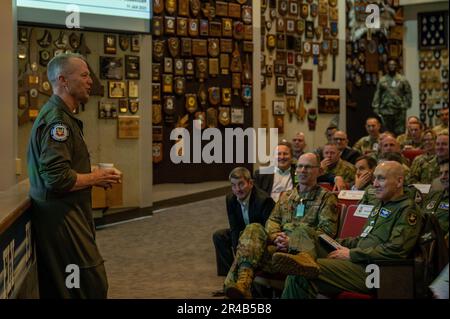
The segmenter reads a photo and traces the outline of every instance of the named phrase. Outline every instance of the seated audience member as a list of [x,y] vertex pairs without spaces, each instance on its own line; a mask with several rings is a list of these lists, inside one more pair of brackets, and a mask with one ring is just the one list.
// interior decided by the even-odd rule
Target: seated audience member
[[447,108],[442,108],[439,113],[439,117],[441,124],[437,125],[438,126],[433,127],[433,131],[437,134],[436,135],[444,134],[448,135],[449,133],[448,129],[449,117],[449,109]]
[[335,144],[325,144],[323,151],[324,158],[320,164],[321,168],[324,174],[331,174],[335,176],[341,176],[344,180],[348,184],[353,182],[355,174],[355,169],[353,165],[346,161],[340,159],[340,154]]
[[437,163],[435,148],[436,148],[436,136],[433,130],[426,130],[423,135],[423,148],[424,153],[414,158],[411,167],[408,180],[408,184],[412,184],[416,183],[423,184],[430,184],[435,178],[439,176],[439,169]]
[[368,135],[361,138],[353,145],[353,149],[357,151],[362,155],[365,155],[369,153],[374,153],[378,152],[378,148],[380,133],[381,125],[378,119],[374,117],[371,117],[366,120],[366,125],[365,125]]
[[374,184],[379,202],[372,210],[361,234],[357,237],[337,240],[342,245],[327,255],[323,250],[322,245],[317,239],[313,256],[308,251],[295,255],[278,252],[273,255],[273,264],[278,271],[289,275],[286,280],[282,298],[290,298],[307,299],[314,298],[319,294],[335,294],[344,291],[367,294],[372,293],[366,284],[367,273],[365,266],[378,260],[401,260],[409,257],[419,237],[422,223],[422,216],[416,205],[403,193],[404,178],[400,164],[396,162],[384,162],[377,166],[374,173]]
[[427,213],[434,214],[437,218],[442,230],[448,239],[449,225],[449,160],[448,158],[439,163],[440,181],[442,185],[443,190],[438,191],[434,191],[428,194],[422,206],[422,212]]
[[336,211],[337,198],[333,193],[329,192],[317,185],[317,178],[320,173],[319,159],[316,154],[306,153],[299,158],[296,171],[299,183],[297,187],[283,194],[273,210],[266,224],[265,228],[259,224],[251,224],[246,227],[240,237],[234,261],[224,283],[225,293],[230,298],[252,298],[251,288],[255,271],[259,269],[273,273],[271,259],[272,255],[275,251],[292,252],[302,251],[311,244],[310,237],[316,233],[324,233],[335,238],[337,231],[338,215]]
[[350,190],[366,190],[372,183],[374,177],[373,173],[378,163],[372,157],[365,155],[366,156],[361,156],[356,159],[355,169],[356,167],[355,181]]
[[303,132],[297,132],[294,136],[292,140],[293,159],[292,160],[295,165],[299,157],[305,153],[306,145],[305,136]]
[[[436,145],[435,150],[436,152],[436,156],[435,160],[432,160],[431,165],[433,165],[438,166],[437,162],[441,162],[445,160],[445,159],[449,159],[449,135],[447,134],[439,134],[436,139]],[[442,190],[442,185],[438,177],[432,181],[431,186],[431,190]]]
[[333,137],[333,141],[337,146],[338,150],[340,153],[340,157],[341,159],[350,163],[354,165],[356,160],[361,154],[357,151],[353,149],[348,146],[348,142],[347,134],[343,131],[338,130],[334,133]]
[[401,159],[402,163],[408,166],[409,164],[408,160],[401,154],[401,150],[400,145],[397,140],[393,136],[387,135],[380,141],[380,151],[375,157],[378,163],[379,158],[385,153],[398,153]]
[[282,141],[277,146],[275,150],[275,154],[277,161],[277,167],[272,168],[273,173],[269,173],[265,174],[260,170],[255,171],[254,180],[254,184],[271,196],[275,202],[277,202],[281,193],[291,189],[295,186],[296,182],[295,175],[295,165],[292,165],[292,148],[290,143]]
[[410,148],[422,148],[422,124],[417,116],[409,116],[407,120],[407,129],[406,133],[402,134],[397,137],[397,141],[399,142],[401,149]]
[[217,272],[219,276],[226,276],[230,268],[234,258],[233,253],[236,249],[240,233],[249,224],[254,223],[258,223],[264,226],[275,204],[272,198],[267,194],[253,185],[250,171],[244,167],[237,167],[231,171],[229,177],[232,193],[226,196],[226,206],[229,225],[229,229],[223,229],[216,231],[213,235],[213,240],[215,248],[217,265]]
[[[387,152],[382,155],[377,163],[378,165],[384,162],[390,161],[394,161],[400,164],[403,170],[403,176],[408,176],[409,172],[409,168],[404,164],[402,164],[401,154],[394,152]],[[403,191],[411,200],[417,204],[421,203],[423,199],[423,196],[419,190],[415,187],[406,183],[406,178],[403,190]],[[378,203],[378,199],[376,198],[375,193],[376,189],[375,189],[374,185],[369,185],[365,190],[365,192],[362,198],[359,202],[359,204],[371,205],[375,205]]]

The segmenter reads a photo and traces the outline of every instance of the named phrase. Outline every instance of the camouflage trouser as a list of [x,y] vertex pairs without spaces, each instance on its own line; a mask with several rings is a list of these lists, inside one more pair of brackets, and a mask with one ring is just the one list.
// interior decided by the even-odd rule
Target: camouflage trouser
[[384,129],[389,131],[393,133],[397,136],[402,134],[405,132],[406,110],[398,110],[397,114],[391,115],[386,115],[382,114],[383,119],[384,123]]
[[320,269],[320,273],[318,278],[313,280],[309,280],[302,276],[297,276],[291,275],[287,277],[282,297],[286,299],[314,299],[318,293],[326,295],[335,295],[343,291],[349,291],[367,294],[371,292],[366,286],[365,281],[368,274],[365,271],[365,265],[357,264],[347,260],[329,259],[324,259],[317,259]]
[[[276,251],[276,246],[268,244],[268,235],[263,226],[258,223],[254,223],[247,226],[241,234],[239,240],[236,253],[235,258],[223,285],[226,287],[230,286],[237,282],[239,268],[242,266],[249,267],[255,270],[260,270],[271,273],[275,273],[272,262],[272,256]],[[316,251],[317,241],[315,233],[313,229],[303,224],[300,224],[287,234],[289,237],[289,249],[297,252],[302,251],[308,252],[316,258]]]

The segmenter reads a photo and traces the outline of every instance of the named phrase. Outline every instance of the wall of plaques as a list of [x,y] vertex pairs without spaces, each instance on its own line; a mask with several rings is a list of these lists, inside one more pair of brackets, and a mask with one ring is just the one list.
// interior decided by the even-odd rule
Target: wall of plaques
[[[270,109],[273,116],[273,123],[282,135],[285,131],[285,115],[288,115],[289,122],[307,122],[309,131],[315,131],[318,113],[339,114],[339,85],[336,81],[336,58],[339,52],[338,25],[339,15],[338,2],[334,0],[268,0],[261,3],[261,87],[267,96],[273,96],[272,104],[262,111],[262,125],[268,125]],[[317,100],[313,99],[316,95]]]
[[174,164],[170,158],[170,152],[176,141],[169,139],[173,128],[186,128],[191,134],[193,129],[193,120],[199,120],[202,131],[208,128],[217,128],[224,132],[226,128],[246,128],[252,126],[252,106],[253,92],[252,65],[253,45],[252,6],[250,0],[222,1],[176,0],[153,0],[152,39],[152,98],[153,150],[153,184],[172,182],[196,182],[212,180],[226,180],[229,172],[236,164],[188,164],[184,163]]
[[375,116],[371,105],[378,81],[387,71],[387,61],[392,58],[397,60],[399,73],[403,73],[403,49],[404,27],[403,8],[399,6],[398,1],[381,0],[379,5],[385,8],[380,14],[380,29],[374,32],[367,28],[366,23],[367,16],[366,7],[370,2],[347,0],[346,43],[346,94],[347,116],[347,131],[352,133],[349,137],[350,143],[354,143],[358,138],[367,134],[363,124],[368,116]]
[[419,85],[419,102],[420,120],[429,127],[431,127],[437,124],[438,111],[442,108],[448,108],[449,94],[449,88],[448,84],[449,74],[448,37],[448,11],[436,11],[432,12],[420,13],[417,15],[418,25],[419,73],[420,80]]

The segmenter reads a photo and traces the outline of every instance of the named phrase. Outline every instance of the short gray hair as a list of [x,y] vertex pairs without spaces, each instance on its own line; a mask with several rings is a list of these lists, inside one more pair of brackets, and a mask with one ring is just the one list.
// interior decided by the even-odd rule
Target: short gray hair
[[247,168],[243,167],[236,167],[230,172],[229,177],[230,182],[232,178],[233,179],[239,179],[243,178],[247,181],[253,180],[252,179],[251,174],[249,170]]
[[76,58],[82,60],[86,62],[86,59],[81,54],[75,53],[62,53],[52,58],[48,64],[47,69],[47,76],[52,85],[55,86],[60,75],[68,71],[70,63],[70,59]]

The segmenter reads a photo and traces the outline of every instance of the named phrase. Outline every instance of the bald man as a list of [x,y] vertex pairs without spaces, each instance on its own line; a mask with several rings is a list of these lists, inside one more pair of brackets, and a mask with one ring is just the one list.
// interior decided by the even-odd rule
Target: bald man
[[[285,265],[280,270],[289,275],[286,280],[282,298],[293,298],[304,299],[315,298],[318,293],[327,295],[347,291],[367,294],[372,291],[366,286],[366,265],[374,263],[378,260],[397,260],[406,259],[410,254],[418,239],[422,223],[422,216],[416,205],[403,192],[403,185],[404,179],[402,167],[398,162],[388,161],[380,164],[375,168],[374,179],[375,195],[380,202],[373,207],[361,234],[357,237],[337,240],[342,245],[325,256],[320,256],[321,251],[320,243],[316,240],[316,252],[320,257],[315,262],[311,261],[312,257],[298,256],[306,253],[301,253],[295,256],[277,252],[273,256],[273,263]],[[310,270],[315,268],[319,270],[315,272]],[[303,260],[309,260],[305,264]]]

